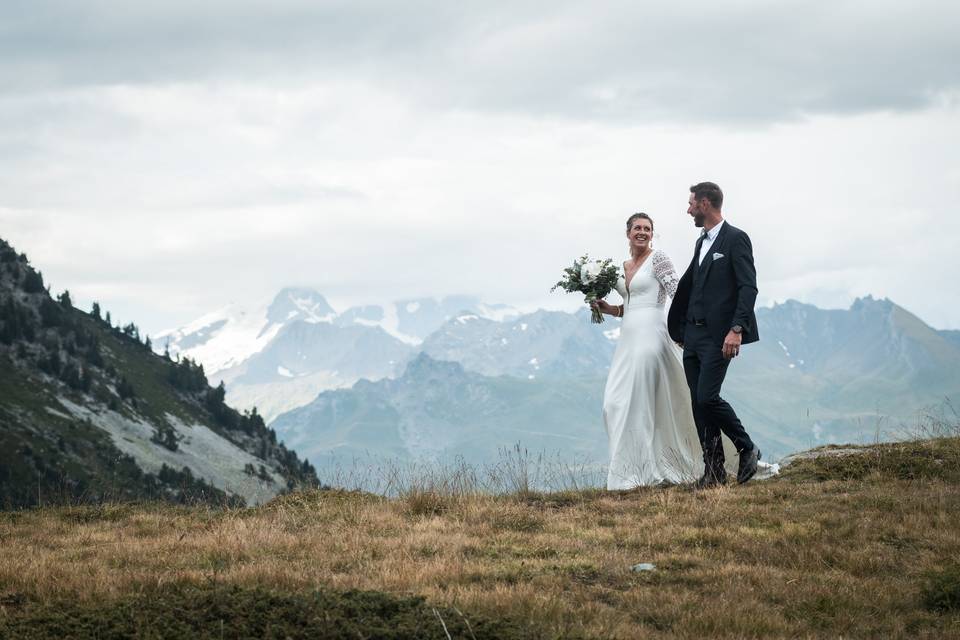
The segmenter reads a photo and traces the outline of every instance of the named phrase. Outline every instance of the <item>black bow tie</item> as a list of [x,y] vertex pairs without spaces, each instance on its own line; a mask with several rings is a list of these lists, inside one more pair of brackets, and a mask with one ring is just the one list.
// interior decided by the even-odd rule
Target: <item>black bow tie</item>
[[701,241],[705,240],[708,236],[708,231],[705,230],[701,232],[699,239],[699,241]]

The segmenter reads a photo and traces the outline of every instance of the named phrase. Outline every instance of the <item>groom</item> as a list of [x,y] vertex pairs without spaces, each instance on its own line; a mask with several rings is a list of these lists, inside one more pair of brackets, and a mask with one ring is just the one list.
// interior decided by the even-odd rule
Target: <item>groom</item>
[[724,221],[721,212],[723,196],[720,186],[711,182],[702,182],[690,187],[688,214],[693,217],[695,226],[703,229],[690,264],[680,281],[668,317],[668,327],[671,338],[683,346],[683,364],[692,400],[694,418],[703,451],[705,466],[704,473],[696,485],[703,488],[724,484],[726,480],[721,432],[729,437],[739,452],[738,483],[745,483],[756,474],[760,452],[748,435],[733,409],[719,394],[731,360],[739,354],[741,346],[759,340],[754,306],[758,291],[751,242],[746,233]]

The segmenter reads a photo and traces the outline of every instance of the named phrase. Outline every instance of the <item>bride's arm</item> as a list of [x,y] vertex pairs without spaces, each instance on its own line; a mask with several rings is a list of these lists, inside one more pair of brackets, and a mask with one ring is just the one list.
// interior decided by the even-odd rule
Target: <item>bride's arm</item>
[[599,309],[601,313],[618,317],[623,317],[623,305],[612,305],[604,300],[600,300],[590,305],[593,307],[595,306]]
[[[609,303],[602,299],[601,299],[591,304],[591,308],[597,308],[603,314],[609,315],[622,318],[624,313],[624,304],[614,305]],[[622,279],[618,281],[615,290],[623,299],[624,295],[621,289]]]
[[658,303],[664,303],[666,294],[672,298],[675,296],[679,282],[679,278],[669,257],[664,251],[656,251],[651,258],[653,261],[653,268],[654,274],[661,286],[661,290],[658,296]]

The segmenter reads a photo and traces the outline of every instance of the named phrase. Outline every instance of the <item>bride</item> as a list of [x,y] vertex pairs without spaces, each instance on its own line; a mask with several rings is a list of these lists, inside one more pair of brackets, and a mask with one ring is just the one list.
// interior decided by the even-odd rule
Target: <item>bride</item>
[[[624,276],[619,279],[616,288],[625,303],[614,306],[602,300],[593,304],[603,313],[622,318],[621,331],[605,387],[603,406],[603,419],[609,442],[610,462],[607,483],[608,490],[629,489],[637,486],[691,482],[697,479],[702,453],[692,412],[690,394],[683,369],[681,349],[668,336],[664,307],[667,297],[675,294],[679,280],[670,258],[663,252],[652,248],[654,222],[647,213],[636,213],[628,218],[626,225],[631,257],[624,264]],[[726,460],[737,460],[735,450]],[[733,448],[725,438],[725,448]]]

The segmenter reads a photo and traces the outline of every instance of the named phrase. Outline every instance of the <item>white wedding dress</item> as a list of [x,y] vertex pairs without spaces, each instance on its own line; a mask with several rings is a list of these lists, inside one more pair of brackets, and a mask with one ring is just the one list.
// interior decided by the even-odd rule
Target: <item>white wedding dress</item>
[[[610,460],[607,483],[608,489],[614,490],[666,483],[694,482],[703,472],[702,451],[692,413],[690,394],[682,365],[682,351],[669,337],[666,324],[665,307],[666,298],[675,294],[679,278],[668,256],[663,251],[654,251],[636,272],[628,286],[622,276],[615,287],[623,299],[624,310],[619,338],[605,387],[603,406],[603,419],[609,443]],[[738,460],[731,443],[724,439],[728,467],[732,459],[734,473]]]

